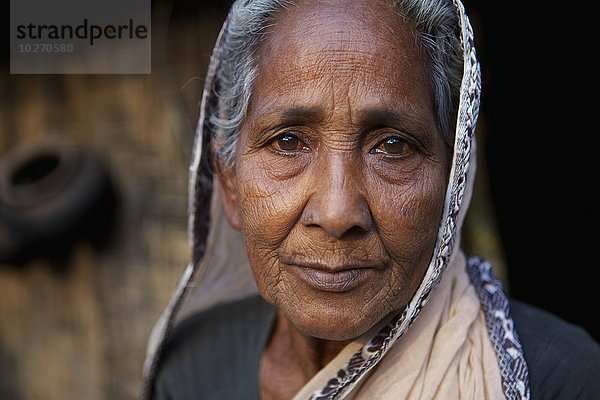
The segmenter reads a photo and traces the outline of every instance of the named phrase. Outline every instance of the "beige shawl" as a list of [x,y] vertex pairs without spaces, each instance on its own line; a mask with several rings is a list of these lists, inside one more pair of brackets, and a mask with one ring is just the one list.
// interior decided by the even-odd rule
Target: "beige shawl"
[[[437,289],[436,293],[423,309],[419,317],[370,374],[363,384],[356,387],[346,395],[346,399],[404,399],[408,400],[445,399],[493,400],[504,398],[496,356],[491,344],[477,294],[464,269],[466,261],[461,253],[454,267],[448,270]],[[370,332],[364,337],[349,345],[333,360],[307,383],[303,389],[295,396],[294,400],[305,400],[325,386],[327,382],[374,333]]]

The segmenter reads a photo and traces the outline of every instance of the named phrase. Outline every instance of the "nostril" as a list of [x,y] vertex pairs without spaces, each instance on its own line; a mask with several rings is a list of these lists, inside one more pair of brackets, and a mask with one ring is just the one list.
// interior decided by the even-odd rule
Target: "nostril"
[[317,227],[325,231],[328,236],[338,239],[356,237],[363,235],[371,229],[370,213],[368,217],[370,219],[363,218],[362,212],[360,218],[355,214],[345,214],[331,215],[327,214],[323,215],[319,213],[308,212],[301,217],[302,224],[307,227]]
[[354,225],[344,233],[343,237],[349,238],[356,237],[362,235],[366,232],[368,231],[363,228],[363,227],[356,225]]
[[318,227],[324,230],[328,236],[339,239],[344,237],[361,235],[371,230],[373,222],[371,213],[368,205],[364,197],[356,192],[349,193],[340,191],[336,192],[330,191],[324,191],[312,196],[305,207],[301,216],[300,220],[303,225],[307,227]]

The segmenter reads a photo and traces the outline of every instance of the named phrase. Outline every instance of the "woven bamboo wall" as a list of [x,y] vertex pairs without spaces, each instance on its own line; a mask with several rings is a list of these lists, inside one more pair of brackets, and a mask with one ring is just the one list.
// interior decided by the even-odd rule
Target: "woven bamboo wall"
[[[120,200],[111,236],[103,247],[96,248],[84,242],[78,243],[67,257],[58,261],[37,259],[20,266],[0,265],[0,399],[134,399],[138,393],[146,342],[153,324],[168,301],[169,296],[188,261],[187,230],[187,166],[202,79],[193,80],[181,89],[191,77],[202,76],[222,17],[218,9],[200,10],[184,18],[178,15],[168,2],[157,4],[153,18],[153,62],[152,75],[9,75],[7,64],[2,66],[0,81],[0,157],[18,144],[54,135],[66,138],[80,148],[98,155],[110,169]],[[166,30],[170,15],[177,17]]]

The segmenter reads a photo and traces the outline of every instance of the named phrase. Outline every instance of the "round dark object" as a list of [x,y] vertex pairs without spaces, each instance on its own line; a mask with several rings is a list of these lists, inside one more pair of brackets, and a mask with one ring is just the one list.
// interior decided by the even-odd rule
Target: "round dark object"
[[0,162],[0,217],[4,223],[12,232],[13,238],[19,238],[21,245],[21,257],[29,258],[47,252],[68,249],[73,242],[79,239],[97,238],[100,232],[105,232],[115,204],[115,197],[109,174],[99,160],[89,154],[83,153],[64,141],[55,139],[42,141],[21,146],[6,154]]

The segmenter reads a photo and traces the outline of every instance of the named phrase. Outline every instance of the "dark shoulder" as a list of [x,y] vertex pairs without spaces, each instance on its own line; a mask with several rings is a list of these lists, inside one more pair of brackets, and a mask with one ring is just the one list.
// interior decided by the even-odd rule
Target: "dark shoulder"
[[269,335],[276,311],[275,307],[265,302],[259,295],[239,301],[221,305],[182,321],[175,329],[168,340],[155,385],[156,398],[161,399],[239,398],[244,399],[256,398],[258,391],[257,385],[260,357]]
[[600,345],[583,329],[567,322],[554,315],[516,300],[510,300],[510,306],[516,332],[520,340],[529,370],[532,399],[600,399]]

